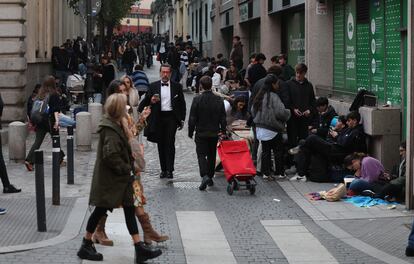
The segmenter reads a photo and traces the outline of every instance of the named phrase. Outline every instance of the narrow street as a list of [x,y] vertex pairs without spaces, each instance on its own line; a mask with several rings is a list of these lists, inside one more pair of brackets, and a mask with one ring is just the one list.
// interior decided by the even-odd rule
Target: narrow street
[[[267,182],[258,177],[257,194],[251,195],[246,191],[239,191],[230,196],[225,192],[227,184],[221,171],[216,174],[215,185],[202,192],[198,190],[200,180],[194,142],[187,137],[187,127],[177,133],[176,144],[176,169],[173,180],[160,179],[157,146],[144,140],[147,171],[142,177],[148,202],[146,207],[157,230],[170,236],[170,240],[157,246],[163,250],[163,255],[149,263],[339,263],[410,263],[408,258],[403,256],[412,216],[399,205],[396,210],[389,210],[385,207],[359,208],[343,202],[309,201],[305,194],[315,191],[333,188],[333,184],[327,184],[281,181]],[[75,186],[66,185],[64,167],[61,171],[62,203],[60,207],[52,206],[48,211],[48,221],[52,222],[55,229],[50,228],[46,234],[36,232],[36,222],[35,209],[28,208],[25,216],[32,225],[25,235],[20,223],[13,219],[21,219],[23,205],[34,205],[34,173],[28,174],[21,164],[6,164],[15,184],[23,187],[23,193],[6,196],[0,193],[2,205],[8,208],[9,213],[0,217],[0,226],[5,232],[0,241],[0,263],[82,263],[76,255],[88,215],[87,202],[95,155],[97,137],[94,136],[93,152],[76,152]],[[95,246],[104,256],[104,263],[133,263],[133,249],[125,224],[122,210],[115,210],[107,219],[107,235],[116,242],[114,247]],[[50,197],[51,179],[49,151],[51,147],[50,138],[46,138],[43,148],[46,152],[46,193]],[[156,80],[158,75],[158,65],[147,71],[150,80]],[[185,97],[189,110],[194,94],[186,90]],[[11,248],[23,244],[22,253]],[[29,148],[33,139],[32,134],[26,143]],[[62,134],[62,142],[65,149],[65,136]],[[5,156],[7,161],[7,151],[4,147]],[[12,244],[10,237],[16,238]],[[31,250],[30,245],[38,245]]]

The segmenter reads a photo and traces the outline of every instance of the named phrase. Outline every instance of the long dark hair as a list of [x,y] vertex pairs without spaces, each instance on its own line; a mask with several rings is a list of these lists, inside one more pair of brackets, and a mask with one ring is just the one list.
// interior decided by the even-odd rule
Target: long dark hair
[[345,157],[344,162],[345,167],[352,165],[352,161],[354,160],[358,160],[362,161],[366,156],[367,158],[367,154],[359,152],[355,152],[351,154],[350,154]]
[[261,110],[263,101],[265,94],[267,97],[267,105],[269,104],[270,94],[272,92],[273,88],[273,84],[279,85],[278,84],[278,79],[275,75],[271,74],[270,74],[265,77],[264,85],[261,88],[258,93],[253,100],[253,108],[255,112],[257,112]]
[[54,77],[52,76],[46,76],[39,91],[36,97],[42,100],[48,96],[46,95],[57,93],[56,86],[56,81]]

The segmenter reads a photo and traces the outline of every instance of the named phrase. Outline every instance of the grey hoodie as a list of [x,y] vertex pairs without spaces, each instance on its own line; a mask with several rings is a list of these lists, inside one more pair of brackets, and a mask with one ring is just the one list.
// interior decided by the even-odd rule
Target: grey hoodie
[[270,92],[269,103],[268,105],[267,94],[265,94],[263,98],[262,107],[259,111],[255,112],[252,106],[252,114],[254,118],[253,120],[256,126],[267,129],[277,132],[284,132],[286,122],[288,121],[291,115],[290,110],[286,109],[283,103],[278,95],[274,92]]

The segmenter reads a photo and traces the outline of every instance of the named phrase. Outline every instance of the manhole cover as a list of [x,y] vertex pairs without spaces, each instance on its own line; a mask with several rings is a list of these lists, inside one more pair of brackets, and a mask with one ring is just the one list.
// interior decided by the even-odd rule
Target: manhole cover
[[187,189],[193,189],[198,188],[200,183],[196,182],[173,182],[172,185],[174,188]]

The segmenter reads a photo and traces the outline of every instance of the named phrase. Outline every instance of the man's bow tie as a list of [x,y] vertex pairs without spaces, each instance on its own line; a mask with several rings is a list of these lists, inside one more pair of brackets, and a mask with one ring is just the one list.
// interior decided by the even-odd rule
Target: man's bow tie
[[168,83],[161,83],[161,86],[168,86]]

